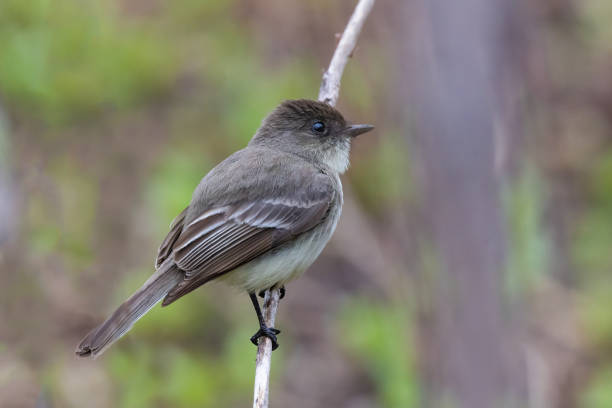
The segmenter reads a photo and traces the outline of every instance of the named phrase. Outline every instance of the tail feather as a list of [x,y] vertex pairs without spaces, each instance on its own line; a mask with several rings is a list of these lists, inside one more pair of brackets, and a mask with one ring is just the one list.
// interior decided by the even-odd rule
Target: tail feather
[[76,355],[83,357],[91,356],[95,358],[102,353],[112,344],[129,331],[135,322],[152,308],[156,304],[177,284],[183,279],[184,275],[171,261],[167,261],[145,282],[143,286],[121,305],[108,319],[85,336],[76,349]]

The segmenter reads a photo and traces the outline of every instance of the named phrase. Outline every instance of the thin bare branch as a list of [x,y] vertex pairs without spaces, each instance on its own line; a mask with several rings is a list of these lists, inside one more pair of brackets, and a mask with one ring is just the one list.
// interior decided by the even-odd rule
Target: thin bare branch
[[[257,352],[256,365],[254,395],[254,399],[253,408],[268,408],[269,382],[272,351],[272,343],[270,339],[266,337],[261,337],[259,343]],[[265,296],[262,311],[266,325],[269,327],[274,327],[275,319],[278,307],[280,296],[280,289],[273,289],[265,292]]]
[[[372,8],[375,0],[360,0],[355,9],[347,25],[335,51],[328,70],[324,73],[319,93],[318,99],[335,107],[339,94],[341,78],[348,60],[355,48],[356,42],[364,23]],[[253,408],[268,408],[269,383],[272,351],[272,343],[270,339],[262,337],[259,342],[256,360],[256,365]],[[266,291],[262,310],[267,327],[274,327],[275,319],[279,302],[280,292],[277,288]]]
[[339,95],[341,79],[345,67],[355,48],[358,37],[362,29],[364,23],[374,4],[375,0],[360,0],[355,9],[347,25],[335,51],[327,71],[324,73],[318,97],[319,101],[325,102],[335,107]]

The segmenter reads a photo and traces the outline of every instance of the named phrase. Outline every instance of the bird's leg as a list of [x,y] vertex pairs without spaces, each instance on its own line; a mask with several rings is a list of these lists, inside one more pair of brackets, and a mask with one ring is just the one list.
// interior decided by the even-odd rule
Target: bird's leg
[[250,340],[254,345],[258,345],[258,339],[263,336],[267,337],[271,340],[272,344],[272,351],[279,347],[276,336],[281,331],[274,328],[267,327],[264,320],[257,298],[255,293],[249,293],[249,295],[258,318],[260,329],[252,336]]
[[[285,287],[284,285],[279,288],[280,294],[280,295],[279,299],[283,299],[285,297],[286,291]],[[264,298],[266,290],[261,290],[258,294],[259,297]],[[276,286],[271,287],[273,288],[267,289],[270,290],[276,287]]]

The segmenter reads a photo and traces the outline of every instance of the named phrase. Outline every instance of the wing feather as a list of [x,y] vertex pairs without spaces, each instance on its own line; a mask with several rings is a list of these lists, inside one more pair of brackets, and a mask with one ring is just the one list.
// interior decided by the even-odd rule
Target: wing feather
[[296,236],[313,228],[325,219],[334,196],[331,189],[329,194],[319,195],[308,201],[295,202],[281,199],[271,200],[259,200],[251,202],[225,206],[219,209],[210,210],[187,225],[174,243],[174,260],[178,267],[185,272],[185,279],[174,287],[163,301],[163,305],[169,304],[203,284],[250,261],[273,248],[285,243]]
[[155,264],[157,269],[172,252],[174,245],[182,231],[183,227],[183,223],[188,209],[190,207],[187,207],[174,219],[170,226],[170,231],[162,242],[159,248]]

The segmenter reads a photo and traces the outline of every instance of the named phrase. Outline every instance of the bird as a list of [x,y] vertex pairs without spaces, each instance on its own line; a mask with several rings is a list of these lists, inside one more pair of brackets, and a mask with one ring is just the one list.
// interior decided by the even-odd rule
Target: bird
[[137,291],[118,307],[110,317],[87,334],[76,347],[77,356],[95,358],[131,329],[134,323],[159,302],[165,307],[211,280],[223,281],[248,293],[258,318],[259,330],[250,338],[256,346],[262,336],[270,338],[273,350],[278,347],[277,335],[280,331],[265,324],[256,294],[272,288],[284,289],[285,285],[302,274],[318,257],[335,230],[343,204],[342,184],[339,176],[348,169],[351,144],[354,138],[373,129],[372,125],[348,123],[338,110],[326,103],[307,99],[285,100],[267,115],[246,147],[232,154],[211,170],[199,183],[188,206],[175,218],[158,250],[154,273]]

